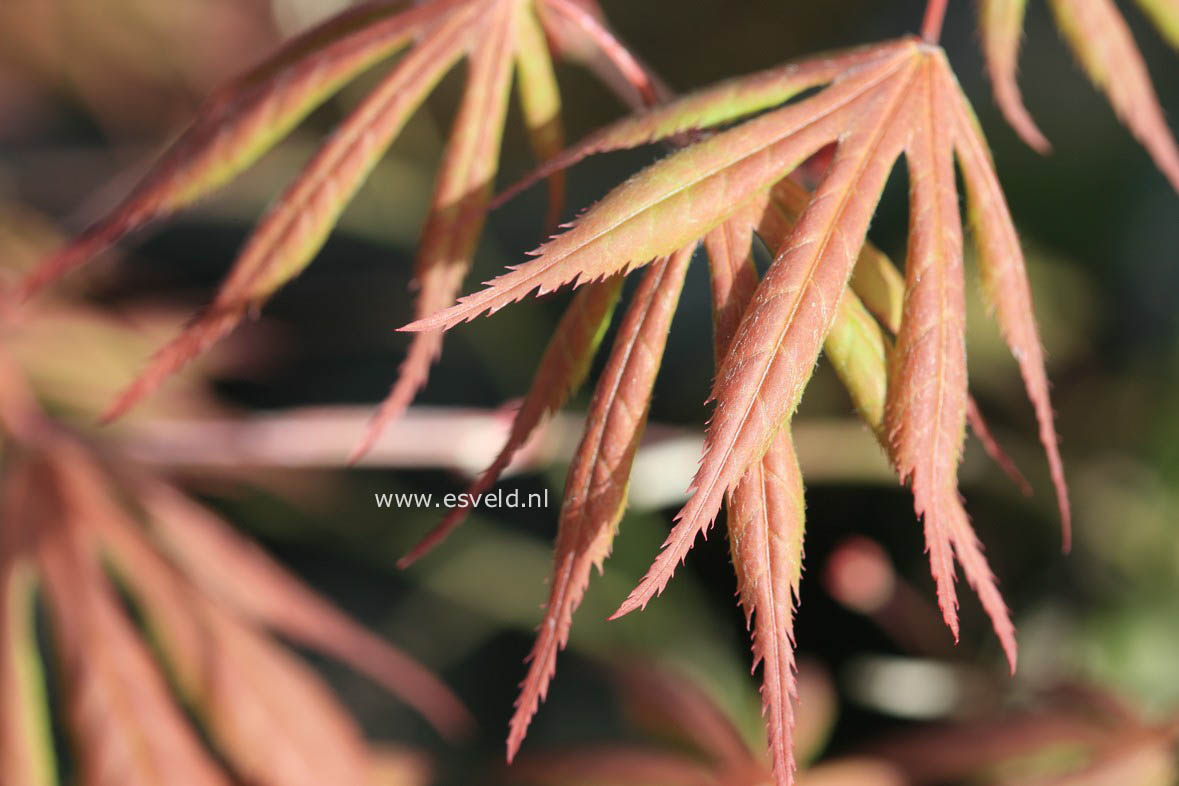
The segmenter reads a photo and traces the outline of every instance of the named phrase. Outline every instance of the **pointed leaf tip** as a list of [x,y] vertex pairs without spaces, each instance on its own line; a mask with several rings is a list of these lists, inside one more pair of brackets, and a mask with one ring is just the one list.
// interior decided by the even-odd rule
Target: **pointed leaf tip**
[[554,553],[554,569],[546,612],[528,661],[529,665],[511,722],[507,746],[508,761],[514,757],[555,672],[557,654],[567,643],[573,614],[582,599],[594,566],[601,570],[623,514],[631,466],[646,422],[653,385],[661,362],[667,336],[695,245],[652,263],[628,307],[590,405],[585,430],[568,473]]
[[1051,152],[1051,145],[1037,126],[1024,105],[1017,80],[1018,58],[1020,42],[1023,31],[1026,0],[982,0],[979,7],[983,49],[996,103],[1011,126],[1029,146],[1043,154]]
[[[794,108],[812,118],[793,134],[781,134],[781,146],[793,141],[802,148],[788,159],[794,166],[831,141],[840,140],[835,157],[786,246],[780,251],[754,295],[714,386],[715,409],[706,433],[704,457],[693,483],[696,491],[678,515],[676,525],[648,573],[615,614],[624,614],[641,607],[661,592],[699,534],[714,522],[725,494],[766,450],[774,433],[789,420],[809,378],[866,235],[869,222],[888,176],[908,137],[906,99],[922,51],[915,47],[873,66],[860,69],[811,98],[737,128],[783,121]],[[816,112],[830,123],[815,122]]]
[[1118,116],[1150,154],[1158,168],[1170,182],[1174,189],[1179,193],[1179,150],[1160,105],[1143,58],[1135,43],[1128,25],[1112,0],[1050,0],[1058,25],[1090,79],[1104,91]]

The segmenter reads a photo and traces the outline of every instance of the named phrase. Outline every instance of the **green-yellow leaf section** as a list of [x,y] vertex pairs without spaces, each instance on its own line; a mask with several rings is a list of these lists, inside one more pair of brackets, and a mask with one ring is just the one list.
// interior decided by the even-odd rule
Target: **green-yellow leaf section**
[[1162,35],[1175,47],[1179,50],[1179,2],[1175,0],[1137,0],[1138,4],[1150,17]]
[[55,786],[58,782],[55,755],[50,728],[48,700],[46,693],[44,668],[36,642],[35,617],[36,578],[33,569],[22,558],[10,562],[4,567],[3,594],[5,628],[2,632],[4,652],[0,656],[0,663],[5,664],[5,672],[0,678],[5,684],[5,706],[0,707],[6,729],[3,743],[15,747],[3,752],[0,763],[6,770],[5,778],[16,775],[22,778],[21,786]]
[[824,352],[850,396],[858,414],[880,439],[884,441],[883,418],[887,387],[887,368],[888,342],[875,318],[871,315],[855,292],[849,289],[841,299],[838,312],[824,344]]

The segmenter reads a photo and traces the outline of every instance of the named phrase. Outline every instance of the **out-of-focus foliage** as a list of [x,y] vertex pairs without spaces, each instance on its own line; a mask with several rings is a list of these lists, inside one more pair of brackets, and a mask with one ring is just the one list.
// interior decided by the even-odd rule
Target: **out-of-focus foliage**
[[[1019,78],[1027,106],[1057,153],[1042,159],[1023,147],[991,107],[969,4],[951,7],[943,43],[986,131],[1025,248],[1072,490],[1076,537],[1071,558],[1057,555],[1051,504],[1010,358],[969,285],[977,262],[967,253],[968,350],[973,391],[999,439],[1037,491],[1025,499],[970,445],[959,475],[989,559],[1005,591],[1020,640],[1020,670],[1013,682],[995,678],[1002,661],[973,602],[961,608],[963,644],[955,650],[936,613],[908,507],[830,367],[821,362],[795,422],[801,467],[809,479],[807,571],[797,626],[802,656],[828,664],[839,710],[832,746],[816,762],[892,748],[891,775],[926,782],[1039,783],[1169,783],[1176,777],[1167,724],[1179,705],[1173,665],[1179,646],[1179,535],[1176,531],[1179,477],[1179,337],[1174,195],[1101,98],[1076,74],[1043,3],[1031,3]],[[48,410],[109,450],[155,435],[194,434],[209,417],[224,426],[255,409],[376,399],[405,342],[388,332],[392,313],[410,313],[402,294],[435,166],[461,86],[447,79],[361,192],[323,253],[332,260],[277,297],[265,323],[95,440],[92,419],[164,334],[181,326],[174,301],[200,305],[247,225],[372,81],[364,76],[263,161],[251,178],[96,271],[97,286],[67,308],[48,300],[4,338]],[[401,577],[387,567],[442,516],[436,509],[375,509],[373,491],[463,491],[470,478],[417,470],[314,473],[241,467],[235,458],[212,475],[184,475],[310,579],[448,675],[482,721],[477,744],[442,753],[433,781],[468,785],[492,779],[512,684],[539,614],[557,511],[475,511],[469,530]],[[338,2],[103,2],[13,0],[0,8],[0,193],[11,204],[2,242],[46,252],[57,237],[42,211],[75,229],[103,211],[132,184],[110,180],[182,127],[204,95],[284,37],[344,5]],[[648,440],[639,446],[624,530],[608,574],[588,589],[565,668],[532,732],[535,757],[603,742],[682,757],[692,743],[666,743],[669,721],[650,737],[623,715],[593,663],[639,652],[668,659],[716,701],[758,758],[763,735],[725,544],[705,544],[665,598],[638,621],[603,622],[644,569],[695,466],[707,381],[701,349],[708,346],[707,285],[690,271],[654,393]],[[735,20],[729,2],[603,1],[611,21],[673,85],[686,89],[833,46],[905,34],[921,9],[855,0],[809,6],[750,0]],[[522,392],[557,320],[552,304],[516,309],[455,338],[424,397],[431,404],[493,407]],[[489,273],[533,247],[544,210],[539,196],[529,195],[491,218],[479,271]],[[329,668],[326,674],[370,736],[411,742],[415,750],[440,746],[365,686]],[[573,139],[615,116],[617,104],[573,69],[559,69]],[[1179,87],[1169,46],[1132,4],[1121,4],[1169,114]],[[571,203],[584,205],[651,158],[645,153],[616,155],[571,172]],[[840,537],[865,533],[899,561],[894,569],[860,552],[849,563],[878,582],[847,588],[827,580]],[[872,227],[874,241],[902,259],[905,203],[890,184]],[[495,437],[472,435],[479,459],[456,439],[448,466],[475,468],[490,459],[511,418],[488,410]],[[388,782],[429,782],[421,755],[395,751],[383,769]],[[526,448],[526,468],[545,455],[572,456],[578,427],[562,419],[542,453]],[[563,467],[509,476],[501,486],[559,492]],[[522,127],[508,118],[503,168],[522,172],[529,156]],[[928,718],[945,727],[902,742],[883,735]],[[261,418],[236,456],[270,454]],[[795,741],[808,765],[806,679]],[[18,658],[19,684],[35,696],[43,677]],[[31,572],[18,566],[5,586],[21,598]],[[1031,745],[1054,730],[1074,737],[1062,747]],[[312,438],[322,426],[309,417],[289,438]],[[1109,724],[1113,693],[1134,709]],[[217,402],[199,382],[207,374],[220,379]],[[1062,678],[1098,689],[1053,691]],[[1165,21],[1160,3],[1142,5]]]

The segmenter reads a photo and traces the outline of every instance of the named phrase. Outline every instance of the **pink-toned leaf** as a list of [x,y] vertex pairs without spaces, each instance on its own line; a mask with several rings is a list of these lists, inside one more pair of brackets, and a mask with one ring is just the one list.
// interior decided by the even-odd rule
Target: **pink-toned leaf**
[[[789,245],[778,254],[746,313],[713,389],[717,404],[706,435],[704,456],[692,486],[693,496],[677,517],[676,525],[651,569],[614,615],[618,616],[642,607],[664,587],[698,535],[712,525],[724,495],[766,451],[775,433],[789,421],[812,370],[852,271],[885,180],[907,140],[906,96],[921,54],[915,43],[907,54],[898,55],[899,62],[875,69],[867,89],[857,94],[838,131],[829,130],[825,138],[817,134],[811,152],[837,136],[840,143],[833,162],[794,231]],[[814,111],[809,101],[821,100],[848,80],[790,108]]]
[[954,145],[966,190],[968,213],[975,244],[978,250],[984,290],[995,313],[1002,333],[1018,363],[1039,424],[1039,436],[1047,455],[1062,522],[1064,546],[1067,551],[1071,541],[1071,518],[1066,482],[1055,429],[1042,348],[1036,323],[1022,250],[984,138],[964,96],[959,92],[954,111]]
[[[414,284],[420,289],[414,312],[419,319],[452,305],[471,266],[484,222],[485,212],[496,172],[510,93],[518,16],[526,8],[513,0],[497,0],[479,16],[479,37],[471,52],[468,84],[451,132],[421,238],[415,267]],[[414,335],[397,379],[352,458],[357,460],[371,448],[386,426],[400,417],[426,382],[431,366],[442,350],[443,332],[431,331]]]
[[956,98],[939,67],[940,59],[930,57],[923,71],[920,88],[914,91],[914,136],[906,151],[910,176],[910,219],[904,311],[890,370],[886,417],[890,456],[902,481],[910,481],[917,513],[923,519],[926,542],[942,614],[957,639],[958,627],[954,564],[955,549],[985,605],[1014,670],[1016,651],[1012,624],[962,508],[957,487],[957,471],[965,436],[967,397],[963,244],[954,169],[952,109]]
[[[565,311],[537,367],[537,371],[529,390],[514,418],[509,435],[502,449],[490,466],[466,490],[464,499],[472,500],[492,487],[544,419],[562,406],[575,389],[581,385],[589,371],[592,360],[608,326],[623,283],[623,276],[615,275],[603,281],[590,284],[579,291]],[[398,563],[399,567],[406,568],[440,543],[462,522],[470,511],[468,505],[455,508],[409,552]]]
[[760,661],[763,666],[762,703],[768,731],[773,770],[777,783],[787,786],[793,782],[795,763],[793,739],[794,719],[793,703],[796,699],[793,616],[801,576],[805,511],[802,478],[787,426],[777,434],[761,461],[750,469],[731,494],[728,511],[728,529],[740,600],[748,618],[753,617],[754,669]]
[[1144,62],[1126,22],[1111,0],[1050,0],[1058,25],[1091,80],[1105,92],[1117,114],[1148,151],[1160,169],[1175,189],[1179,192],[1179,151],[1160,106]]
[[1050,152],[1051,146],[1034,122],[1023,103],[1017,80],[1018,58],[1027,0],[980,0],[980,24],[984,53],[996,103],[1011,126],[1029,146],[1042,153]]
[[29,296],[136,229],[187,206],[230,181],[288,134],[305,116],[362,71],[404,46],[419,30],[465,0],[440,0],[391,17],[405,2],[376,2],[362,4],[291,40],[267,61],[223,88],[207,102],[189,129],[170,147],[130,195],[109,214],[31,272],[19,287],[21,296]]
[[214,742],[240,777],[258,786],[313,786],[324,783],[362,783],[367,772],[368,759],[359,730],[317,674],[188,583],[180,571],[159,553],[135,524],[120,516],[106,516],[98,521],[103,545],[146,620],[181,692],[204,721]]
[[[903,279],[893,288],[888,273],[899,275],[889,260],[869,243],[865,243],[858,256],[851,284],[840,299],[835,318],[823,343],[824,353],[849,394],[858,414],[879,438],[883,435],[883,414],[887,383],[887,355],[890,345],[879,325],[858,297],[855,288],[857,278],[870,293],[903,291]],[[761,214],[758,233],[771,249],[780,250],[788,243],[799,214],[805,210],[810,194],[788,179],[774,186],[768,208]]]
[[399,62],[397,66],[335,132],[271,210],[251,236],[210,307],[153,358],[148,367],[109,409],[104,419],[112,420],[156,388],[170,375],[228,333],[252,310],[260,306],[271,294],[311,262],[348,203],[413,112],[437,82],[463,54],[470,38],[473,9],[461,9],[445,20]]
[[145,482],[138,489],[151,518],[151,525],[166,552],[192,582],[204,592],[252,623],[267,627],[303,645],[338,659],[370,678],[412,706],[445,735],[456,738],[468,732],[473,724],[468,711],[444,683],[412,658],[362,627],[211,513],[164,484]]
[[557,653],[567,642],[573,614],[585,592],[594,565],[601,571],[625,507],[630,468],[646,421],[653,386],[662,357],[667,335],[694,247],[690,246],[654,263],[634,295],[621,324],[608,361],[591,400],[586,429],[569,470],[554,551],[554,569],[545,616],[529,659],[529,668],[511,721],[507,747],[508,761],[514,758],[555,671]]
[[[801,576],[805,507],[802,478],[788,428],[775,435],[763,458],[756,462],[728,495],[728,530],[740,601],[746,613],[747,626],[753,621],[753,668],[763,663],[762,706],[766,719],[774,776],[779,784],[791,784],[796,770],[793,741],[794,717],[793,704],[797,697],[794,675],[793,613]],[[775,209],[763,198],[708,235],[707,244],[713,281],[713,306],[718,366],[725,356],[756,289],[757,278],[751,254],[752,230],[760,215]]]
[[227,786],[226,779],[202,747],[169,693],[164,679],[118,603],[116,595],[99,567],[95,550],[74,517],[82,511],[70,511],[65,519],[48,520],[39,538],[38,560],[43,576],[67,697],[68,718],[77,750],[81,783],[90,786]]
[[847,122],[897,79],[910,56],[904,47],[892,46],[869,68],[856,69],[818,95],[761,116],[669,156],[617,188],[575,222],[569,230],[540,247],[534,258],[491,281],[485,289],[460,299],[455,306],[406,326],[403,330],[420,331],[448,328],[486,313],[491,313],[536,291],[543,295],[571,282],[577,285],[638,266],[698,241],[754,195],[774,183],[839,134]]
[[[888,256],[868,242],[861,249],[851,280],[852,295],[846,294],[840,304],[840,312],[824,344],[824,351],[852,398],[858,412],[879,437],[883,437],[883,407],[887,373],[883,360],[891,344],[866,312],[871,312],[894,336],[899,329],[904,300],[905,280]],[[765,212],[760,230],[771,248],[777,247],[809,200],[811,194],[788,178],[776,185],[773,191],[773,210]],[[1025,494],[1031,494],[1031,487],[1016,465],[995,439],[972,396],[967,401],[967,420],[986,452]]]

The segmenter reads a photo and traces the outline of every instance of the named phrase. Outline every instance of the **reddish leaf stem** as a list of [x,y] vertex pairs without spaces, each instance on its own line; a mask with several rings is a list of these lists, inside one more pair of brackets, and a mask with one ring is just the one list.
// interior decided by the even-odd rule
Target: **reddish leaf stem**
[[921,30],[921,36],[927,43],[936,44],[940,38],[946,11],[948,0],[928,0]]

